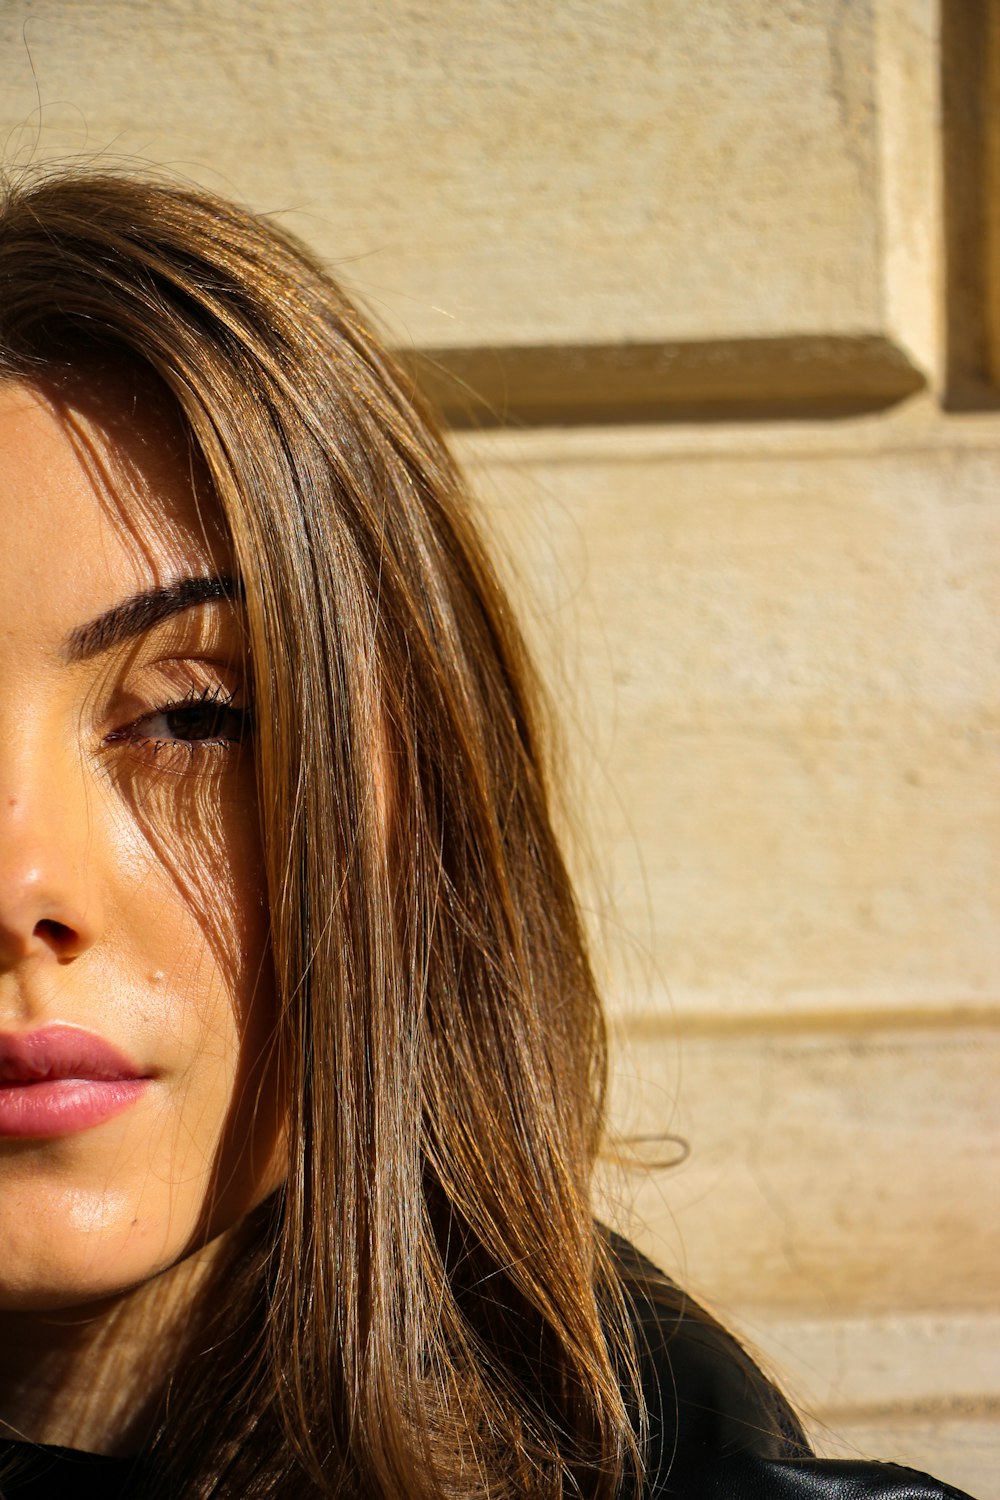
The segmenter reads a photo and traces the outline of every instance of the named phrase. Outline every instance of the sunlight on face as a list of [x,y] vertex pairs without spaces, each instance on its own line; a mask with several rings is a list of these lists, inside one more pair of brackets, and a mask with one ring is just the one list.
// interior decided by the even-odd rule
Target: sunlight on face
[[54,390],[11,382],[0,386],[0,918],[0,1310],[78,1304],[135,1287],[237,1222],[280,1181],[282,1152],[275,1072],[270,1056],[273,1004],[240,611],[214,506],[198,495],[186,444],[163,396],[120,373]]

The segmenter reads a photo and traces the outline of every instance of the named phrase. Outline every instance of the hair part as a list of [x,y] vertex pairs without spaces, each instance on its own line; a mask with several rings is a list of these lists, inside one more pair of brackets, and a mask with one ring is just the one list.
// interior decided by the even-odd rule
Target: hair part
[[615,1274],[591,1215],[590,1181],[603,1121],[606,1040],[578,911],[549,817],[531,669],[510,609],[476,534],[461,481],[429,410],[333,281],[289,235],[227,202],[175,186],[111,176],[58,174],[9,190],[0,211],[0,376],[41,379],[93,357],[126,359],[153,373],[175,401],[225,520],[245,607],[255,707],[258,784],[279,1014],[277,1040],[288,1099],[289,1170],[286,1185],[253,1216],[202,1353],[179,1372],[151,1453],[157,1495],[459,1497],[611,1497],[639,1462],[633,1412],[621,1391],[636,1386]]

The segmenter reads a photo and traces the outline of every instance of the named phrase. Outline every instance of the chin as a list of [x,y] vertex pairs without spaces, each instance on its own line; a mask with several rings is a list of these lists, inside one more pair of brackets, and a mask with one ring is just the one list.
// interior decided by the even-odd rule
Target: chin
[[188,1257],[195,1237],[195,1224],[144,1217],[132,1196],[122,1193],[88,1194],[78,1189],[67,1194],[61,1204],[54,1203],[51,1196],[31,1214],[5,1203],[0,1189],[0,1241],[5,1246],[0,1269],[0,1310],[41,1311],[102,1302],[127,1294]]

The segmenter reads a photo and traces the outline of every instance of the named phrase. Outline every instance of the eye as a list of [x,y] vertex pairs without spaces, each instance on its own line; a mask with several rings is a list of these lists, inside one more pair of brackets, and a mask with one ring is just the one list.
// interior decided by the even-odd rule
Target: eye
[[208,741],[239,742],[244,736],[246,726],[244,713],[221,702],[204,702],[191,705],[182,705],[164,708],[133,725],[133,731],[148,739],[166,742],[202,743]]
[[250,727],[250,715],[247,709],[233,706],[234,695],[220,686],[191,694],[181,701],[164,704],[106,736],[106,743],[127,743],[155,756],[174,748],[191,755],[204,750],[222,750],[245,741]]

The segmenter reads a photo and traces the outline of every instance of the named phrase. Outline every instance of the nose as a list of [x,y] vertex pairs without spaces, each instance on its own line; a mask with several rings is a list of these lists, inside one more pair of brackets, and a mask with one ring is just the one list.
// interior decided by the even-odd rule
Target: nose
[[84,787],[72,788],[73,777],[65,774],[43,781],[37,775],[18,779],[21,784],[14,788],[9,775],[0,774],[0,969],[8,969],[30,958],[50,956],[62,962],[78,957],[98,940],[103,924],[99,891],[88,870],[92,848]]

